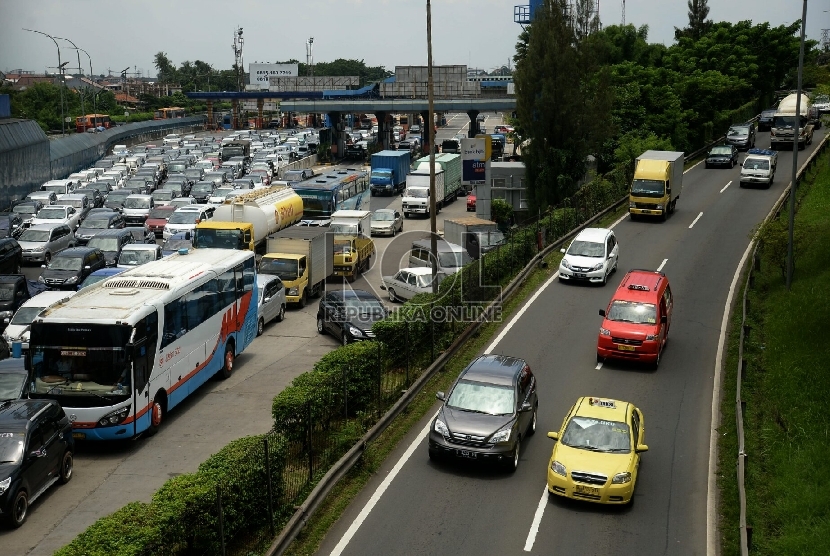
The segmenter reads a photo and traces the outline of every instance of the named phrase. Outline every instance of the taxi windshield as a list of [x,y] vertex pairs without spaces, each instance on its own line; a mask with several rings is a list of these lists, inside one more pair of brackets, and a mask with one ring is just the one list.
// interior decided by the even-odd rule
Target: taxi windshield
[[622,422],[612,421],[580,416],[575,416],[569,422],[562,438],[562,443],[570,447],[602,452],[625,453],[630,453],[631,449],[630,430],[628,425]]
[[607,314],[607,319],[611,321],[624,322],[636,324],[655,324],[657,311],[654,304],[643,303],[620,300],[615,300],[612,304]]

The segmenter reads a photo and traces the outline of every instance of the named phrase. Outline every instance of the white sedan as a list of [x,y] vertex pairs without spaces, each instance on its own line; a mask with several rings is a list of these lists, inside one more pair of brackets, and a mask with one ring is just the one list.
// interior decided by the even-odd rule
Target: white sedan
[[[428,267],[412,267],[399,270],[394,276],[383,276],[381,289],[388,291],[390,301],[404,301],[412,299],[416,295],[422,293],[432,293],[432,269]],[[439,271],[436,276],[439,285],[445,279],[447,275]]]
[[55,224],[59,223],[69,225],[72,230],[76,230],[79,224],[80,214],[74,207],[59,205],[53,205],[42,208],[32,220],[31,225],[46,224]]

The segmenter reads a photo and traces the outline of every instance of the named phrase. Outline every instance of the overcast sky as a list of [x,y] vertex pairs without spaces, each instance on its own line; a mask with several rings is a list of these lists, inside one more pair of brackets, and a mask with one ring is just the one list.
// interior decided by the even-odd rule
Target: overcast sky
[[[70,39],[90,54],[95,74],[118,73],[126,67],[137,68],[145,75],[155,76],[154,55],[163,50],[177,67],[183,60],[203,60],[217,69],[228,69],[233,63],[232,39],[235,27],[243,26],[245,67],[251,62],[276,62],[293,58],[305,62],[305,41],[313,36],[315,61],[331,61],[337,58],[362,59],[369,66],[383,65],[392,72],[395,65],[426,65],[425,0],[0,0],[0,70],[24,69],[41,73],[57,65],[57,48],[47,37],[22,30],[28,28]],[[489,71],[509,62],[521,27],[513,22],[514,5],[526,3],[530,0],[432,0],[433,48],[435,64],[464,64]],[[797,0],[710,0],[710,20],[735,22],[751,18],[754,24],[767,21],[775,26],[799,20],[803,3]],[[626,23],[649,26],[649,41],[672,45],[674,28],[688,24],[686,0],[626,0]],[[830,1],[813,0],[808,4],[807,37],[820,41],[822,28],[830,28]],[[621,22],[621,0],[600,0],[600,15],[603,26]],[[62,60],[77,66],[77,58],[69,43],[60,40]],[[81,63],[88,74],[88,59],[81,53]]]

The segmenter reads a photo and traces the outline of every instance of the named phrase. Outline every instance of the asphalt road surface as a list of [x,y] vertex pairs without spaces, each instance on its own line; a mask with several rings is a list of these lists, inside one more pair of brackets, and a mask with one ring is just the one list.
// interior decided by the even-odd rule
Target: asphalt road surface
[[[313,300],[303,309],[288,309],[285,322],[268,324],[264,333],[239,357],[232,377],[225,381],[210,381],[171,412],[157,436],[104,444],[78,443],[73,480],[67,485],[50,489],[30,507],[27,523],[17,531],[0,524],[0,540],[4,554],[50,555],[73,539],[97,519],[114,511],[131,501],[149,502],[154,492],[173,476],[195,471],[200,463],[235,438],[267,432],[273,426],[270,411],[272,398],[288,385],[293,378],[311,369],[317,360],[340,344],[332,337],[319,335],[316,331],[317,300]],[[394,241],[396,256],[399,260],[406,242],[426,236],[430,219],[414,218],[405,220],[405,234],[394,238],[375,238],[378,256],[373,259],[370,271],[346,287],[373,291],[389,305],[387,294],[380,290],[380,262],[388,245]],[[463,197],[443,209],[438,216],[440,229],[444,218],[467,214]],[[371,208],[401,208],[401,197],[371,197]],[[23,271],[29,279],[36,279],[41,270],[39,266],[26,266]],[[327,287],[343,287],[332,281]],[[316,171],[330,171],[329,166]]]
[[[507,554],[582,555],[698,555],[707,554],[707,496],[711,414],[717,347],[729,288],[753,229],[766,215],[789,181],[793,153],[782,151],[774,184],[769,190],[739,188],[739,168],[706,170],[701,163],[687,172],[677,210],[666,222],[633,222],[626,216],[614,227],[620,246],[619,271],[604,288],[564,284],[552,280],[514,323],[505,325],[503,338],[487,350],[526,359],[539,381],[539,433],[523,443],[519,470],[510,474],[462,461],[436,464],[428,459],[425,434],[433,413],[418,424],[336,523],[321,546],[318,554],[451,555]],[[559,429],[566,412],[579,396],[609,397],[633,402],[642,409],[645,419],[645,439],[650,451],[643,454],[633,505],[625,508],[600,506],[549,497],[546,491],[546,469],[553,443],[544,433]],[[626,271],[633,268],[662,269],[670,280],[675,302],[670,338],[658,371],[610,362],[598,365],[595,358],[600,308],[604,308]],[[760,133],[757,146],[768,146],[768,133]],[[814,146],[798,154],[802,162]],[[825,132],[815,133],[816,145]]]

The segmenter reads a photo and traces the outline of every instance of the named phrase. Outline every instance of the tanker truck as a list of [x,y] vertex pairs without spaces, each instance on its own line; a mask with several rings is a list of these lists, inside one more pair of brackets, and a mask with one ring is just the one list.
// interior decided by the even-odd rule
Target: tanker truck
[[294,224],[301,219],[303,212],[302,198],[291,188],[286,186],[275,186],[268,188],[258,189],[232,198],[216,208],[212,219],[201,222],[195,227],[193,240],[195,248],[212,248],[245,249],[264,254],[267,236]]

